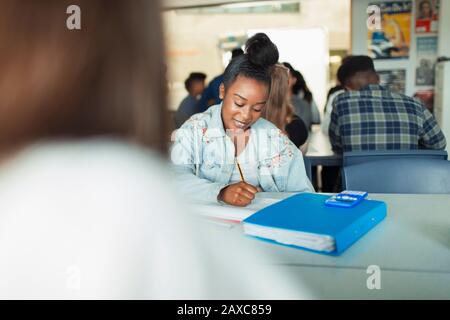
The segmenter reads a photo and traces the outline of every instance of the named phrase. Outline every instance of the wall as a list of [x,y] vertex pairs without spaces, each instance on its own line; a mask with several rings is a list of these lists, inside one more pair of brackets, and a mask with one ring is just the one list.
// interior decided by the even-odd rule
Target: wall
[[[221,53],[218,47],[218,37],[231,33],[246,33],[248,29],[305,28],[319,27],[328,29],[330,50],[348,50],[350,46],[350,0],[301,0],[301,12],[297,14],[226,14],[204,15],[183,14],[182,11],[168,10],[163,13],[167,51],[169,85],[170,89],[170,109],[176,109],[180,100],[186,95],[183,85],[183,81],[191,71],[201,71],[206,73],[209,80],[216,75],[223,72],[223,67]],[[308,43],[303,44],[304,50],[308,50]]]

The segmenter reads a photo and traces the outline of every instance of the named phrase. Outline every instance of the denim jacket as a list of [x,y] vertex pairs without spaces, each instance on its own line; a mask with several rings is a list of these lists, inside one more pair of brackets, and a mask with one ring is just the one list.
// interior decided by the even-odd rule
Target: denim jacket
[[[235,165],[235,146],[224,130],[221,113],[221,104],[210,107],[205,113],[195,114],[174,133],[174,142],[171,149],[171,157],[174,167],[177,184],[190,199],[205,201],[216,201],[220,190],[228,185]],[[285,134],[269,121],[260,117],[251,127],[250,139],[255,139],[256,144],[257,174],[260,187],[266,192],[315,192],[306,174],[302,153],[289,139]]]

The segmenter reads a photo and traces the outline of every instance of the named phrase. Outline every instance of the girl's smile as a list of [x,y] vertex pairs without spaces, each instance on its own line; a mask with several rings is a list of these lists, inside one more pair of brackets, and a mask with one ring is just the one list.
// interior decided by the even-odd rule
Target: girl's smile
[[222,83],[220,90],[220,95],[223,100],[222,107],[222,119],[225,130],[248,130],[261,116],[262,111],[268,98],[269,89],[267,84],[254,79],[239,75],[225,93],[225,88]]

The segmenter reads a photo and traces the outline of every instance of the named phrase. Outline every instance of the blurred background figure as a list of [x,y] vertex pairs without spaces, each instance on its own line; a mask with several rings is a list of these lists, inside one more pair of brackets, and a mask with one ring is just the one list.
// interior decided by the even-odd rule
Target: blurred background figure
[[420,59],[419,65],[416,69],[416,80],[417,84],[422,85],[434,85],[435,75],[435,65],[432,61],[428,59],[424,58]]
[[303,77],[300,72],[294,69],[290,63],[284,61],[283,65],[289,69],[289,91],[290,95],[291,103],[294,109],[294,113],[302,119],[309,131],[312,124],[320,124],[320,114],[314,101],[312,94],[307,85]]
[[317,105],[314,100],[312,93],[309,88],[302,74],[297,70],[292,74],[296,77],[296,81],[293,87],[293,94],[308,102],[310,106],[311,112],[311,124],[320,124],[321,120],[320,119],[320,114]]
[[177,129],[188,119],[194,114],[197,113],[197,105],[200,96],[205,88],[205,84],[206,74],[199,72],[192,72],[189,76],[185,81],[185,87],[188,93],[188,95],[182,100],[174,117],[175,125]]
[[[165,166],[160,159],[165,156],[167,115],[164,56],[159,6],[157,1],[134,0],[132,4],[121,0],[91,0],[63,1],[6,0],[0,2],[0,154],[0,298],[54,299],[151,298],[175,298],[186,299],[209,298],[304,298],[302,290],[293,289],[285,277],[257,267],[258,253],[249,251],[236,237],[227,238],[203,233],[204,229],[197,229],[168,181]],[[67,6],[77,4],[82,11],[81,30],[66,29]]]
[[332,104],[334,100],[334,98],[338,96],[341,93],[345,92],[345,88],[340,84],[339,84],[335,86],[331,88],[330,88],[327,94],[327,100],[324,109],[324,116],[321,125],[322,132],[327,135],[328,135],[328,130],[331,118],[331,114],[333,106]]
[[[339,95],[334,99],[329,130],[330,141],[333,149],[336,153],[365,150],[408,150],[425,149],[444,150],[446,145],[446,139],[435,117],[425,108],[421,102],[406,95],[392,91],[380,85],[380,78],[375,69],[372,57],[361,55],[354,55],[344,61],[338,71],[339,82],[345,87],[346,92]],[[393,121],[389,119],[403,119],[400,121]]]
[[272,82],[268,100],[262,116],[266,119],[273,123],[281,130],[286,133],[291,141],[302,150],[304,155],[306,152],[307,146],[306,142],[308,137],[308,130],[302,120],[298,116],[294,114],[292,105],[290,104],[289,93],[289,69],[281,64],[276,64],[271,74]]
[[[321,176],[322,188],[321,192],[340,192],[342,188],[340,172],[341,166],[323,166],[320,172]],[[327,96],[327,101],[324,110],[324,115],[323,120],[321,124],[321,129],[323,133],[328,136],[328,132],[331,119],[331,114],[333,110],[333,102],[336,97],[340,94],[345,92],[345,88],[339,84],[329,89]]]
[[[223,81],[223,74],[217,76],[209,83],[207,87],[203,92],[201,97],[198,103],[197,109],[197,113],[203,112],[211,106],[221,103],[222,100],[219,95],[219,89],[220,85]],[[245,52],[240,48],[236,48],[231,51],[232,55],[231,60],[241,55]]]

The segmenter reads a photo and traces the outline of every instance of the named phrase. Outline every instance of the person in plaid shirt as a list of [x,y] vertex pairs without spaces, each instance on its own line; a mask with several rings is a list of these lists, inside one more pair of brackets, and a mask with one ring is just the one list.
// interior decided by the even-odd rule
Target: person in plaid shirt
[[367,56],[352,56],[347,58],[338,70],[338,79],[347,91],[339,95],[334,99],[329,130],[330,141],[334,152],[340,153],[349,151],[372,150],[437,149],[444,149],[446,145],[446,140],[433,115],[424,107],[420,101],[402,94],[391,92],[379,84],[379,78],[371,58]]

